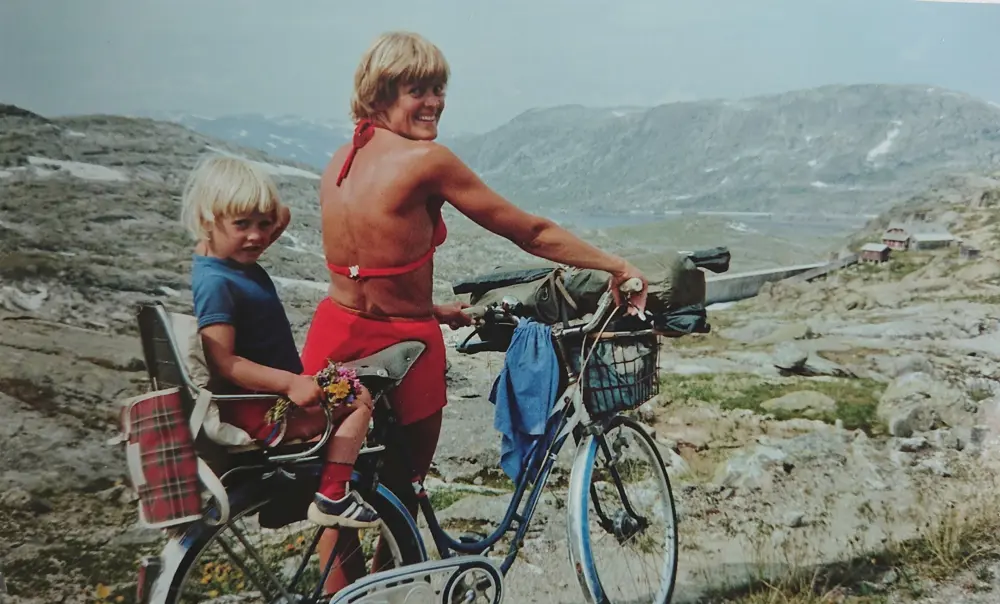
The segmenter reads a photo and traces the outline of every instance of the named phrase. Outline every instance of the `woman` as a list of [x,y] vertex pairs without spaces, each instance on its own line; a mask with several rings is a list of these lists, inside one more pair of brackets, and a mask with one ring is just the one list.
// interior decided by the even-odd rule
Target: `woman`
[[[413,471],[424,475],[430,467],[441,427],[442,410],[446,403],[445,354],[441,323],[454,328],[470,324],[461,304],[433,305],[433,251],[445,241],[447,231],[440,212],[445,201],[489,231],[506,238],[533,255],[567,265],[610,272],[614,294],[628,278],[640,277],[644,288],[630,301],[638,309],[645,308],[646,280],[629,262],[593,247],[547,219],[523,211],[487,187],[456,155],[434,141],[444,106],[449,67],[440,49],[419,35],[396,31],[379,37],[363,56],[356,72],[351,108],[357,126],[353,141],[336,151],[321,179],[320,197],[324,251],[332,275],[328,296],[318,305],[302,352],[304,371],[311,375],[330,359],[345,360],[362,357],[402,340],[421,339],[428,346],[394,394],[393,407],[406,433]],[[345,577],[331,575],[327,591],[334,591],[363,573],[359,557],[354,557]],[[382,476],[400,497],[411,494],[407,472],[399,471],[396,476]],[[415,498],[405,502],[416,513]],[[355,549],[342,542],[341,552]],[[344,529],[343,539],[356,539]]]

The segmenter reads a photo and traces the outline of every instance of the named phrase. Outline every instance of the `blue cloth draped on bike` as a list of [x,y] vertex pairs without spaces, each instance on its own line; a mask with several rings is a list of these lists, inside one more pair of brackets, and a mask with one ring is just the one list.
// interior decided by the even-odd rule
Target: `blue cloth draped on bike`
[[[489,399],[495,406],[494,427],[502,434],[500,467],[512,480],[517,481],[530,456],[546,434],[547,422],[557,396],[560,376],[558,359],[551,338],[551,327],[529,319],[522,319],[514,331],[505,359],[504,366],[493,385]],[[532,469],[538,463],[536,459],[531,462]]]

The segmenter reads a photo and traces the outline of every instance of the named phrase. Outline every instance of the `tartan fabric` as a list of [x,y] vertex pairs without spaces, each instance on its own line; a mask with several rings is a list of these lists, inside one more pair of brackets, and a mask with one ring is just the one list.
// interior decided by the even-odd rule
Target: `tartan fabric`
[[198,460],[180,392],[175,388],[150,393],[136,399],[124,410],[127,414],[128,454],[130,458],[130,470],[139,500],[141,518],[145,525],[159,527],[188,522],[200,518],[202,505]]

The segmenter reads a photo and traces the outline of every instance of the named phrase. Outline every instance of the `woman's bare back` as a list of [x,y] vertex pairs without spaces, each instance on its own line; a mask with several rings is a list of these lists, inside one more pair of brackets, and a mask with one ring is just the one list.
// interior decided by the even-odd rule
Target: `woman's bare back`
[[[359,266],[363,275],[365,269],[398,267],[417,261],[433,248],[436,222],[442,202],[433,200],[421,188],[423,158],[431,143],[411,141],[380,128],[371,140],[358,150],[349,167],[349,173],[338,186],[336,181],[352,147],[349,143],[335,153],[323,174],[320,185],[320,200],[324,251],[327,263],[341,267]],[[433,260],[401,275],[367,278],[359,280],[331,271],[330,298],[342,305],[368,313],[391,316],[427,317],[432,315],[433,264]]]

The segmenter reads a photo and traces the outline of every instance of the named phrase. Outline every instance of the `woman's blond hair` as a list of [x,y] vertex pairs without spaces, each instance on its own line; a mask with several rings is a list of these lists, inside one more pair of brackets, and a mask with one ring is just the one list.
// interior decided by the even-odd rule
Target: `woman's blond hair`
[[450,73],[450,68],[441,50],[435,45],[419,34],[403,31],[395,31],[381,34],[363,55],[355,73],[354,89],[351,101],[351,114],[355,121],[373,117],[378,113],[377,106],[390,104],[395,101],[399,84],[425,83],[446,86]]
[[199,240],[206,239],[210,230],[209,226],[221,218],[255,212],[268,213],[276,211],[279,203],[278,191],[273,181],[265,171],[250,161],[241,158],[219,155],[207,155],[200,160],[190,174],[183,191],[182,200],[181,223]]

